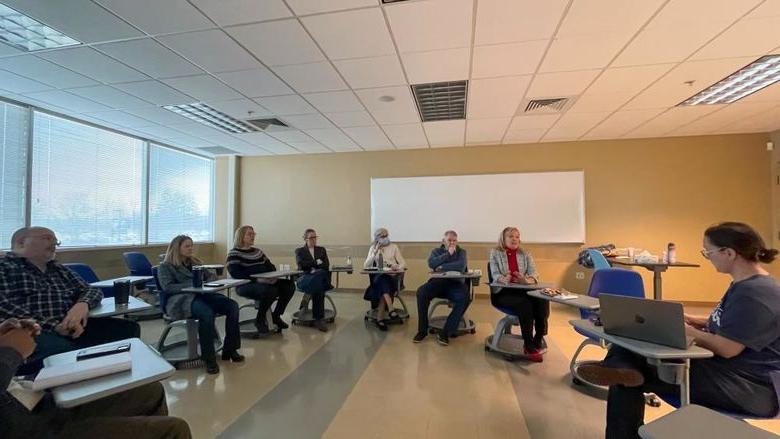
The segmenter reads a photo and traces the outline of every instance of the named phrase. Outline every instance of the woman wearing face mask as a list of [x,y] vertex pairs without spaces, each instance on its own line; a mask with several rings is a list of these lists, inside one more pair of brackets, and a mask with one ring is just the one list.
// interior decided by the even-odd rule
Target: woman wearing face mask
[[[514,310],[520,321],[521,333],[524,343],[524,354],[529,361],[542,362],[543,358],[541,351],[543,344],[543,338],[547,333],[549,313],[549,301],[530,297],[525,290],[510,288],[492,288],[491,295],[491,302],[496,306],[505,307]],[[489,260],[490,264],[491,276],[494,282],[506,284],[514,283],[525,284],[531,284],[538,283],[537,273],[533,258],[529,253],[520,248],[520,231],[515,227],[506,227],[500,234],[497,247],[491,249]],[[532,334],[535,327],[536,335]]]
[[[238,353],[241,344],[240,336],[238,304],[220,293],[185,293],[180,290],[192,286],[193,275],[192,270],[193,266],[202,264],[201,260],[193,255],[193,240],[187,235],[179,235],[172,240],[167,249],[164,260],[158,268],[158,280],[167,297],[165,313],[173,319],[179,320],[193,317],[198,319],[199,342],[203,361],[209,374],[220,373],[214,348],[215,332],[215,319],[217,315],[225,315],[225,337],[223,346],[222,359],[237,362],[243,362],[245,357]],[[204,282],[214,279],[214,275],[204,269]]]
[[[392,305],[394,296],[399,286],[398,274],[369,274],[370,284],[364,295],[364,299],[370,301],[372,308],[377,310],[376,323],[380,330],[387,331],[386,312],[390,311],[388,315],[391,319],[399,318]],[[406,264],[397,245],[390,242],[388,229],[378,228],[374,234],[374,240],[369,249],[368,255],[364,264],[364,268],[376,267],[380,269],[388,269],[401,272],[406,268]],[[383,267],[379,267],[380,253]]]
[[[760,264],[773,262],[779,252],[774,249],[767,249],[762,238],[748,225],[735,222],[725,222],[709,228],[704,232],[702,256],[710,261],[716,270],[731,277],[731,283],[718,305],[709,316],[685,315],[686,335],[693,337],[696,344],[714,352],[714,358],[690,360],[690,395],[691,403],[726,411],[761,417],[771,416],[778,411],[778,402],[769,373],[780,371],[780,285]],[[644,423],[644,393],[679,394],[679,386],[660,381],[655,368],[648,365],[647,359],[614,345],[602,362],[578,367],[578,373],[589,382],[609,386],[606,435],[608,439],[638,438],[638,429]]]

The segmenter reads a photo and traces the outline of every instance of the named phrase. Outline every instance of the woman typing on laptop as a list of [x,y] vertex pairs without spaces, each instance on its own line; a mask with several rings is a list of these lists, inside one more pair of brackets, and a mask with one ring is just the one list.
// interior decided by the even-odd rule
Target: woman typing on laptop
[[[772,416],[778,411],[778,403],[770,376],[771,371],[780,371],[780,284],[759,264],[772,262],[778,254],[777,250],[766,248],[764,242],[755,230],[743,223],[726,222],[708,228],[704,233],[702,256],[709,260],[717,271],[731,276],[732,282],[718,305],[708,317],[685,315],[686,334],[694,338],[696,344],[715,353],[714,358],[691,360],[690,387],[691,402],[715,409],[762,417]],[[646,359],[620,347],[612,346],[603,362],[579,366],[578,373],[586,380],[609,387],[606,438],[638,438],[638,428],[643,424],[645,391],[665,394],[678,392],[678,386],[659,381],[657,370],[648,364]]]

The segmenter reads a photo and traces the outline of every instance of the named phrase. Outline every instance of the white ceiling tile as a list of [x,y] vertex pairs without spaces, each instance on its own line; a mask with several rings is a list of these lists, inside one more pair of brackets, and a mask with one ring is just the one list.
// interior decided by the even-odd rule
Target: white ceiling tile
[[329,112],[351,112],[364,110],[364,108],[352,91],[337,91],[333,92],[315,93],[304,94],[303,97],[311,104],[320,111],[324,113]]
[[473,119],[467,120],[466,127],[466,144],[483,143],[489,142],[499,144],[504,136],[504,135],[512,118],[500,118],[498,119]]
[[510,129],[507,134],[502,143],[505,144],[530,143],[538,143],[547,130],[543,128],[529,128],[527,129]]
[[314,140],[312,138],[303,132],[298,130],[285,130],[281,131],[269,132],[268,134],[273,137],[280,141],[288,143],[293,142],[311,142]]
[[623,0],[601,0],[597,2],[583,1],[574,1],[567,13],[557,33],[558,37],[564,38],[588,35],[612,33],[623,35],[627,38],[636,33],[642,25],[646,23],[666,0],[649,0],[638,2],[627,2]]
[[514,115],[523,97],[531,76],[514,76],[509,77],[473,80],[470,83],[467,110],[469,119],[479,119],[509,117]]
[[397,57],[394,55],[388,56],[334,61],[334,63],[345,79],[353,89],[401,85],[406,83],[402,69]]
[[329,62],[320,62],[316,63],[274,67],[273,70],[288,84],[299,93],[341,90],[348,88],[339,75]]
[[749,13],[745,18],[748,19],[759,18],[772,17],[776,17],[780,16],[780,2],[774,0],[770,0],[763,3],[754,10]]
[[334,151],[342,152],[355,151],[361,151],[362,149],[344,133],[339,129],[321,129],[303,130],[309,135]]
[[294,93],[293,90],[269,70],[263,67],[257,69],[215,74],[218,78],[236,90],[249,97],[256,97],[286,95]]
[[659,65],[613,68],[605,70],[603,74],[591,85],[587,92],[597,94],[623,92],[636,94],[674,67],[674,64],[661,64]]
[[74,113],[93,112],[110,109],[110,107],[97,103],[93,101],[76,96],[60,90],[50,90],[47,91],[27,93],[26,95],[34,99],[46,102],[67,109],[69,113]]
[[267,65],[285,65],[317,62],[323,60],[324,56],[297,20],[292,19],[232,27],[225,30]]
[[754,102],[750,103],[734,103],[712,112],[692,122],[674,130],[669,133],[671,135],[687,135],[703,133],[708,134],[712,133],[730,124],[752,116],[757,116],[767,112],[778,105],[777,103],[767,102]]
[[215,143],[212,139],[220,137],[227,134],[226,132],[195,121],[191,121],[181,124],[174,124],[169,126],[192,136],[196,136],[205,140],[211,143]]
[[97,82],[82,75],[75,73],[50,62],[44,60],[31,55],[20,56],[0,59],[0,68],[39,82],[58,88],[67,88],[94,85],[98,85]]
[[583,71],[549,73],[539,74],[535,75],[526,94],[530,98],[554,97],[561,96],[579,95],[595,78],[602,70],[585,70]]
[[95,48],[121,61],[154,78],[160,78],[189,75],[203,73],[200,69],[174,53],[152,39],[143,39],[95,45]]
[[[356,91],[357,95],[369,111],[380,124],[400,124],[421,122],[416,107],[409,88],[405,87],[388,87],[386,88],[366,89]],[[379,101],[382,96],[390,96],[396,98],[390,102]]]
[[664,111],[663,109],[646,109],[644,110],[631,110],[619,111],[613,114],[594,128],[583,137],[584,139],[607,138],[618,138]]
[[569,112],[576,113],[611,112],[617,110],[632,98],[634,94],[624,91],[612,93],[602,93],[596,94],[588,92],[576,98],[576,100],[569,110]]
[[548,129],[560,118],[561,114],[546,114],[542,115],[527,115],[514,117],[509,128],[510,131],[516,131],[534,129],[541,129],[546,131]]
[[431,1],[401,3],[384,8],[388,18],[399,52],[406,52],[427,51],[471,46],[472,30],[473,0],[429,0]]
[[119,126],[131,128],[141,128],[141,127],[154,125],[154,123],[143,118],[135,116],[126,112],[117,110],[112,110],[103,112],[87,113],[87,114],[95,119],[100,120]]
[[342,128],[349,127],[372,126],[376,124],[371,116],[365,111],[357,111],[353,112],[323,113],[329,119],[337,126]]
[[624,137],[628,137],[632,138],[639,137],[661,137],[677,127],[681,126],[712,112],[721,109],[722,105],[701,105],[695,106],[673,107],[661,114],[627,133]]
[[448,121],[426,122],[422,124],[425,131],[431,147],[442,147],[463,146],[464,142],[465,120],[452,120]]
[[150,80],[137,82],[118,84],[113,86],[156,105],[167,105],[189,103],[194,102],[193,98],[183,94],[168,86],[157,81]]
[[603,34],[563,38],[556,38],[550,47],[541,65],[540,72],[571,71],[606,67],[618,52],[628,41],[629,37],[619,34]]
[[[689,61],[681,64],[629,102],[624,109],[668,108],[676,105],[753,61],[752,57],[747,58],[734,58],[718,60],[694,61]],[[686,81],[695,81],[692,86],[687,84]]]
[[0,70],[0,89],[15,93],[24,93],[48,90],[52,88],[52,87],[16,74],[6,71]]
[[370,126],[366,127],[354,127],[344,128],[343,131],[365,150],[380,150],[395,149],[393,145],[381,129],[376,126]]
[[208,30],[160,37],[160,42],[206,70],[213,73],[230,71],[254,69],[262,67],[260,63],[221,30]]
[[219,25],[223,26],[271,20],[282,18],[290,17],[293,15],[282,0],[265,0],[261,1],[253,0],[190,0],[194,4]]
[[242,97],[239,93],[219,81],[208,75],[198,75],[196,76],[191,76],[167,79],[163,80],[164,83],[182,92],[199,100],[223,100],[238,99]]
[[83,43],[92,43],[101,41],[114,40],[142,36],[143,34],[101,7],[89,0],[52,1],[48,0],[2,0],[5,5],[36,19],[57,30]]
[[316,13],[336,11],[341,10],[354,8],[376,6],[379,4],[377,0],[330,0],[326,1],[318,0],[287,0],[287,2],[297,15],[303,15]]
[[333,124],[320,114],[306,114],[302,115],[288,115],[281,118],[290,126],[302,130],[315,129],[334,128]]
[[238,119],[259,118],[274,115],[272,113],[252,100],[246,99],[236,99],[238,100],[218,101],[208,101],[207,104],[216,109],[228,115]]
[[759,56],[767,53],[780,44],[780,33],[776,30],[780,28],[780,16],[764,18],[758,18],[750,20],[740,20],[727,30],[694,54],[690,59],[712,59],[734,57],[749,55]]
[[596,113],[567,113],[563,115],[547,133],[544,137],[544,141],[565,140],[569,140],[574,138],[578,138],[583,135],[597,124],[607,117],[610,113],[602,112]]
[[39,53],[37,56],[43,58],[81,74],[85,75],[99,81],[111,84],[123,82],[138,81],[149,79],[146,75],[131,68],[89,47],[78,47],[74,48],[68,48],[52,51]]
[[549,42],[548,39],[524,42],[475,47],[474,52],[472,72],[472,78],[481,78],[528,74],[534,73],[542,58]]
[[428,141],[421,123],[417,123],[413,124],[389,125],[383,125],[382,127],[384,131],[396,147],[398,149],[429,148]]
[[257,98],[254,100],[270,111],[277,115],[295,115],[316,113],[316,110],[298,95],[287,95],[283,96],[277,96]]
[[192,122],[192,120],[182,116],[172,111],[158,107],[150,107],[146,108],[125,110],[128,113],[164,126],[180,125]]
[[297,154],[301,152],[298,151],[288,145],[273,138],[263,133],[249,133],[245,134],[241,134],[239,138],[276,154]]
[[186,134],[171,128],[167,126],[157,125],[153,125],[140,128],[136,129],[138,132],[143,133],[144,137],[149,137],[153,139],[159,139],[165,141],[175,136],[183,136]]
[[90,99],[114,109],[126,109],[152,106],[151,103],[144,101],[110,86],[101,85],[88,87],[71,89],[67,90],[68,92],[84,98]]
[[313,140],[303,142],[287,142],[291,147],[303,153],[313,154],[314,153],[327,153],[334,152],[321,144]]
[[7,44],[1,43],[0,41],[0,57],[4,56],[19,55],[24,53],[26,53],[21,50]]
[[311,16],[302,18],[303,23],[328,57],[333,60],[338,59],[366,57],[372,57],[395,54],[395,49],[382,13],[381,9],[377,8],[350,11]]
[[185,0],[135,0],[131,1],[121,0],[95,0],[125,20],[149,34],[154,35],[164,33],[180,32],[203,29],[214,27],[211,22],[189,3]]
[[410,83],[417,84],[448,81],[465,80],[469,78],[470,48],[457,48],[459,49],[440,50],[425,52],[410,52],[401,54],[402,61],[407,73]]
[[553,34],[562,16],[568,0],[482,0],[478,2],[475,44],[480,45],[534,40],[549,39]]
[[652,28],[672,26],[684,26],[689,24],[694,21],[708,21],[712,22],[725,21],[734,21],[763,0],[743,0],[736,2],[732,0],[672,0],[667,4],[651,22],[647,27]]

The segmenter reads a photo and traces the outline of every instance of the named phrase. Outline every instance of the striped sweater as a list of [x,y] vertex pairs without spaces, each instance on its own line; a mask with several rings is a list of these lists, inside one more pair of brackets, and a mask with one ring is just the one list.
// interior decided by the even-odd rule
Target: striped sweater
[[258,248],[252,247],[248,249],[233,248],[229,251],[226,262],[226,267],[232,278],[239,279],[251,279],[251,275],[266,272],[275,271],[276,267],[271,262],[269,258]]

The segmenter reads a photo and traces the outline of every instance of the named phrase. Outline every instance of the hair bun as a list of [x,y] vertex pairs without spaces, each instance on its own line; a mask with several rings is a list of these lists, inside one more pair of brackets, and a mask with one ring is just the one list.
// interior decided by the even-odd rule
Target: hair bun
[[769,263],[773,261],[777,256],[779,252],[775,249],[760,248],[757,252],[756,256],[759,261],[765,263]]

